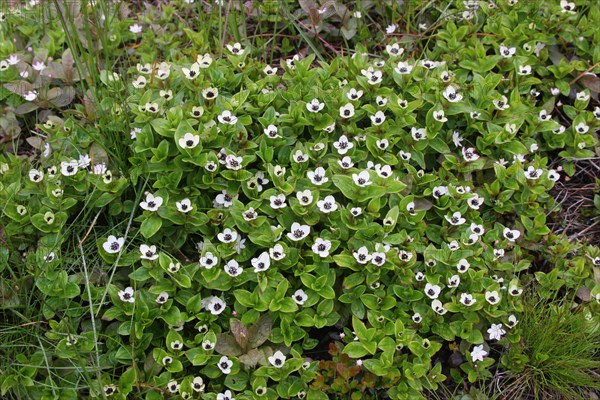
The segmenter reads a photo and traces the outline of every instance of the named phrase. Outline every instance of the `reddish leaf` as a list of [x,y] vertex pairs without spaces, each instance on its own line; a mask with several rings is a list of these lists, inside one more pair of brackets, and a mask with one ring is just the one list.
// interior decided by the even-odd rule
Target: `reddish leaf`
[[246,327],[239,319],[231,318],[230,321],[230,327],[232,334],[242,351],[242,354],[246,352],[248,341],[248,330]]
[[228,356],[238,356],[243,353],[239,345],[233,337],[229,335],[220,333],[216,335],[217,337],[217,342],[215,347],[215,351],[220,354]]
[[248,348],[256,348],[262,345],[270,337],[272,326],[272,319],[268,314],[264,314],[266,315],[261,316],[256,323],[252,325],[248,331]]

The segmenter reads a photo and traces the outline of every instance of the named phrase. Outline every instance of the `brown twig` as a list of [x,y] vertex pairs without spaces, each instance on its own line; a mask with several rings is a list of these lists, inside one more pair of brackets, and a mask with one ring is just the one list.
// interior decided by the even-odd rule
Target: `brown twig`
[[575,78],[568,84],[571,85],[572,85],[580,79],[589,72],[599,66],[600,66],[600,62],[597,62],[597,63],[588,68],[587,70],[582,72]]

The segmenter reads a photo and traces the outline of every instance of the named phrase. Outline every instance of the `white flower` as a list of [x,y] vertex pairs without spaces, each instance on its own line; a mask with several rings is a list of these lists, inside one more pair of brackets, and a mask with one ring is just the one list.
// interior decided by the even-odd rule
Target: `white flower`
[[329,256],[329,252],[332,246],[332,245],[331,241],[324,239],[321,238],[317,238],[314,243],[312,247],[312,251],[316,254],[323,258]]
[[211,312],[212,315],[218,315],[223,312],[226,307],[226,303],[216,296],[212,296],[208,298],[202,299],[201,303],[203,308]]
[[340,108],[340,117],[345,118],[349,118],[353,116],[354,116],[355,111],[354,107],[351,103],[347,103],[347,104],[341,107]]
[[507,239],[512,242],[516,241],[520,236],[521,234],[519,230],[512,230],[509,228],[504,228],[503,232],[503,236]]
[[588,92],[586,91],[576,92],[576,99],[580,101],[585,101],[589,100],[590,96]]
[[193,209],[190,199],[186,198],[184,200],[183,198],[180,202],[176,202],[176,207],[178,211],[183,213],[187,213]]
[[155,300],[156,303],[159,304],[165,304],[167,301],[169,297],[168,293],[165,291],[164,291],[160,293],[159,294]]
[[509,108],[510,106],[508,103],[508,98],[507,100],[506,96],[502,95],[501,99],[496,99],[492,101],[495,107],[500,110],[504,110]]
[[142,202],[140,202],[140,207],[145,210],[154,212],[158,210],[159,208],[163,203],[163,198],[159,196],[155,196],[151,193],[147,193],[146,196],[146,200]]
[[465,223],[466,219],[461,216],[463,215],[459,212],[454,212],[450,217],[446,214],[445,218],[450,224],[455,225],[461,225]]
[[359,11],[354,11],[353,13],[353,17],[356,17],[354,18],[360,19],[362,17],[362,13]]
[[64,176],[71,176],[76,174],[78,170],[79,165],[77,160],[72,160],[68,162],[62,161],[61,164],[61,174]]
[[466,162],[470,162],[475,161],[481,157],[477,154],[475,152],[476,149],[472,147],[468,148],[462,147],[462,151],[463,157]]
[[270,248],[269,251],[269,255],[273,260],[278,261],[284,259],[286,254],[285,253],[282,245],[280,244],[275,244],[274,247]]
[[416,141],[418,141],[423,140],[427,138],[426,129],[424,128],[417,128],[413,127],[411,128],[411,132],[412,138]]
[[8,56],[7,61],[9,65],[15,65],[19,63],[19,59],[17,55],[15,54]]
[[551,114],[548,114],[546,110],[541,110],[538,115],[538,120],[541,121],[547,121],[551,119]]
[[444,308],[443,305],[440,300],[436,299],[432,301],[431,306],[432,310],[434,310],[437,314],[442,315],[446,314],[447,313],[447,309]]
[[415,279],[419,282],[423,281],[425,279],[425,275],[421,272],[420,271],[415,274]]
[[232,54],[237,55],[243,55],[246,49],[242,48],[241,44],[236,42],[232,45],[228,44],[226,46],[227,48]]
[[309,235],[310,233],[310,227],[307,225],[302,225],[298,223],[294,222],[292,225],[289,233],[287,233],[287,237],[293,241],[298,241],[303,239]]
[[237,116],[232,115],[231,111],[227,110],[224,110],[218,117],[218,121],[221,123],[232,125],[236,124],[237,120]]
[[225,243],[231,243],[237,240],[238,235],[236,231],[229,228],[225,228],[223,232],[218,234],[217,237],[220,242]]
[[37,98],[38,94],[39,93],[35,90],[27,92],[24,96],[23,96],[26,101],[33,101]]
[[37,71],[43,71],[46,67],[46,66],[43,62],[39,61],[37,62],[32,64],[32,68]]
[[230,154],[226,156],[225,163],[226,168],[232,170],[239,170],[243,167],[242,163],[244,159],[240,156],[230,155]]
[[485,232],[483,225],[474,223],[471,223],[470,226],[470,231],[480,236],[482,236]]
[[188,131],[178,142],[179,146],[183,148],[184,149],[189,148],[193,148],[197,146],[200,140],[200,137],[189,132]]
[[320,102],[319,100],[315,98],[310,101],[310,102],[306,104],[306,107],[309,112],[316,113],[320,112],[324,108],[325,104]]
[[[394,71],[399,74],[403,75],[404,74],[410,74],[413,68],[413,66],[403,62],[399,62],[396,68],[394,68]],[[400,106],[403,108],[406,108],[404,107]],[[400,98],[399,101],[400,103]]]
[[113,235],[110,235],[107,239],[107,241],[103,243],[103,248],[107,253],[114,254],[119,253],[123,247],[125,240],[123,237],[117,238]]
[[326,213],[330,213],[337,210],[338,209],[338,205],[336,203],[335,199],[332,195],[328,195],[322,200],[317,201],[317,206],[321,212]]
[[560,175],[556,170],[552,169],[551,168],[548,172],[548,178],[553,181],[556,182],[560,179]]
[[[170,393],[176,393],[178,392],[180,388],[180,384],[176,383],[178,382],[173,380],[168,382],[167,387]],[[170,364],[172,361],[171,357],[168,357],[169,361],[164,363],[165,359],[163,359],[163,364]]]
[[384,150],[386,150],[389,146],[389,141],[386,139],[382,139],[380,140],[376,140],[376,145],[379,149]]
[[390,56],[394,57],[402,55],[404,52],[404,48],[401,48],[398,43],[395,43],[391,45],[386,45],[386,51]]
[[128,287],[123,290],[118,290],[118,295],[121,301],[126,302],[132,303],[135,302],[134,293],[134,291],[132,287]]
[[37,183],[42,181],[44,176],[43,172],[36,169],[31,169],[28,174],[30,181]]
[[565,126],[561,125],[556,129],[551,131],[555,134],[558,135],[559,135],[565,132],[566,130]]
[[301,55],[297,54],[290,59],[286,59],[286,64],[290,69],[294,70],[296,65],[295,66],[296,62],[300,60],[300,56]]
[[231,369],[233,365],[233,361],[232,361],[226,356],[222,356],[217,364],[218,368],[220,369],[222,373],[227,374],[231,373]]
[[380,96],[377,96],[376,99],[376,104],[380,107],[382,107],[386,105],[388,101],[388,99],[384,97]]
[[253,207],[251,207],[242,213],[242,215],[245,221],[250,221],[255,220],[258,216],[258,214]]
[[438,285],[432,285],[431,283],[427,283],[425,287],[424,291],[427,296],[432,299],[436,299],[438,298],[441,291],[441,287]]
[[411,159],[412,155],[410,152],[405,152],[402,150],[400,150],[399,154],[401,158],[405,161],[407,161]]
[[144,76],[140,76],[132,82],[132,86],[137,89],[143,88],[146,86],[147,82],[146,78]]
[[338,160],[338,163],[342,169],[347,169],[351,168],[354,164],[349,156],[345,156],[340,160]]
[[311,180],[312,184],[319,186],[325,183],[329,180],[326,176],[326,172],[324,168],[322,167],[318,167],[313,171],[308,171],[307,173],[307,177]]
[[375,252],[371,254],[371,263],[377,266],[382,266],[386,261],[386,254],[383,252]]
[[302,152],[302,150],[297,150],[292,156],[293,160],[298,163],[303,163],[308,161],[309,159],[308,155]]
[[500,55],[505,58],[509,58],[515,55],[516,51],[516,48],[514,47],[509,48],[503,44],[502,44],[499,49],[500,51]]
[[513,328],[518,322],[517,318],[513,315],[510,315],[508,318],[507,326],[510,328]]
[[221,205],[226,208],[228,208],[233,204],[233,200],[238,197],[237,196],[233,196],[230,194],[225,190],[223,190],[222,193],[217,195],[214,202],[217,205]]
[[378,176],[385,179],[389,178],[392,174],[392,171],[391,166],[387,165],[381,166],[378,163],[375,167],[376,172]]
[[106,385],[103,387],[103,391],[106,396],[112,396],[116,391],[116,385],[112,384],[108,385]]
[[142,32],[142,26],[136,23],[135,24],[130,26],[129,28],[130,32],[137,34]]
[[[223,393],[221,393],[217,394],[216,400],[235,400],[230,390],[227,390]],[[224,1],[225,0],[214,0],[219,4],[222,6],[223,4],[219,3]]]
[[243,272],[243,268],[239,266],[239,263],[235,260],[229,260],[224,267],[224,271],[230,276],[235,278],[235,277],[239,276]]
[[205,69],[209,67],[212,64],[213,60],[210,54],[206,53],[205,54],[197,56],[196,64],[199,65],[200,68]]
[[529,65],[519,65],[517,74],[522,76],[529,75],[530,75],[532,71],[532,67]]
[[503,249],[493,249],[494,259],[498,259],[504,257],[505,253],[505,250]]
[[476,301],[471,294],[463,293],[462,293],[460,297],[460,301],[463,305],[468,306],[472,306]]
[[270,196],[270,204],[271,208],[275,209],[279,209],[284,208],[287,206],[286,202],[286,198],[284,194],[279,194],[275,196]]
[[377,111],[375,114],[375,115],[370,116],[370,118],[372,122],[375,126],[379,126],[380,125],[384,122],[386,118],[383,112],[381,111]]
[[449,120],[445,117],[445,113],[444,110],[433,111],[433,118],[439,122],[446,122]]
[[215,99],[218,95],[218,89],[213,87],[208,87],[210,88],[206,88],[201,91],[203,98],[207,100],[211,100]]
[[501,298],[500,297],[497,291],[486,291],[485,296],[487,302],[492,305],[498,304]]
[[297,289],[292,296],[292,298],[298,305],[302,305],[307,301],[308,297],[306,293],[301,289]]
[[251,261],[252,266],[254,267],[254,271],[255,273],[262,272],[266,271],[270,266],[270,259],[269,254],[267,251],[263,251],[257,258],[253,258]]
[[263,71],[266,75],[275,75],[277,72],[278,68],[276,67],[271,67],[270,65],[266,65]]
[[484,345],[479,345],[474,347],[470,354],[473,362],[482,361],[484,357],[488,355],[488,354],[489,353],[484,350],[483,349]]
[[452,86],[448,86],[442,93],[445,99],[446,98],[448,101],[453,102],[458,102],[462,100],[463,98],[462,94],[456,92],[456,89]]
[[395,24],[391,24],[386,27],[386,34],[390,35],[390,34],[394,33],[397,27],[397,25]]
[[353,148],[354,147],[353,143],[348,141],[348,139],[346,135],[342,135],[339,139],[339,140],[333,143],[333,145],[337,150],[340,155],[343,155],[347,153],[349,149]]
[[374,183],[370,181],[370,176],[368,170],[364,170],[357,174],[352,174],[352,178],[353,178],[355,184],[360,187],[364,187]]
[[464,258],[460,260],[459,261],[457,265],[457,269],[460,274],[465,273],[470,267],[470,263]]
[[277,351],[270,357],[268,357],[268,361],[274,366],[278,368],[280,368],[284,365],[286,358],[281,351]]
[[268,138],[273,139],[279,138],[282,136],[278,134],[278,127],[273,124],[271,124],[266,127],[268,128],[263,129],[263,131]]
[[506,330],[502,329],[502,324],[492,324],[490,328],[486,331],[489,335],[490,339],[499,340],[503,337],[502,336],[506,334]]
[[[353,101],[356,100],[360,99],[364,93],[363,90],[358,90],[358,92],[355,88],[351,88],[347,94],[348,99]],[[367,71],[363,70],[363,75],[367,74],[366,73],[366,72]]]
[[199,262],[201,266],[202,266],[207,269],[210,269],[217,265],[218,261],[218,258],[211,252],[206,252],[204,256],[200,258]]
[[572,15],[576,14],[575,7],[575,3],[573,2],[569,2],[566,0],[561,0],[560,2],[561,10],[562,8],[561,12],[564,13],[572,14]]
[[533,166],[529,166],[527,170],[527,171],[524,172],[526,178],[532,180],[536,180],[541,177],[542,173],[543,175],[543,170],[541,169],[537,169]]
[[354,207],[350,209],[350,213],[355,217],[357,217],[361,215],[362,213],[362,209],[359,207]]
[[154,260],[158,258],[157,249],[155,245],[149,246],[145,244],[141,244],[139,248],[141,254],[141,258],[143,259]]
[[520,288],[515,284],[511,284],[508,289],[509,294],[512,296],[519,296],[522,294],[523,290],[524,289]]
[[307,190],[301,191],[296,193],[296,196],[299,202],[302,206],[306,206],[311,204],[313,200],[313,196],[310,190],[306,189]]
[[[361,70],[362,75],[366,77],[367,78],[370,85],[374,85],[381,82],[382,80],[382,72],[378,70],[374,70],[373,67],[370,67],[366,70]],[[357,92],[362,95],[362,91]],[[354,97],[350,99],[354,100]]]
[[203,392],[205,388],[205,385],[203,381],[203,378],[199,376],[195,377],[194,378],[191,385],[193,390],[196,392]]
[[370,255],[366,246],[362,246],[355,252],[353,252],[353,255],[357,262],[361,264],[366,264],[371,261],[372,256]]
[[583,122],[581,122],[575,127],[575,131],[581,134],[587,133],[589,130],[589,126]]
[[483,203],[484,203],[484,199],[481,197],[476,193],[474,193],[473,197],[469,198],[467,201],[468,206],[472,209],[478,210]]
[[448,287],[451,288],[455,288],[459,286],[460,282],[460,276],[458,275],[452,275],[452,276],[448,278]]

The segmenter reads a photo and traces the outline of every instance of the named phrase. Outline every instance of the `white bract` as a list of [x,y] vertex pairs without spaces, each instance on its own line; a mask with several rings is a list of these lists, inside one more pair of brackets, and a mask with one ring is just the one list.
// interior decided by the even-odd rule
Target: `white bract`
[[473,362],[482,361],[484,357],[488,355],[488,354],[489,353],[484,350],[483,349],[484,345],[479,345],[474,347],[470,354]]
[[134,289],[131,287],[127,287],[123,290],[119,290],[118,293],[117,293],[121,301],[126,302],[132,303],[135,302],[134,293]]
[[298,223],[294,222],[291,227],[291,229],[289,233],[287,233],[287,237],[293,241],[298,241],[303,239],[309,235],[310,233],[310,227],[307,225],[302,225]]
[[157,247],[154,245],[149,246],[145,244],[141,244],[139,248],[140,254],[141,252],[141,259],[154,260],[158,258]]
[[107,241],[103,243],[103,248],[107,253],[114,254],[119,253],[123,247],[125,240],[123,237],[118,238],[113,235],[110,235],[107,239]]
[[273,356],[268,357],[268,360],[270,364],[278,368],[280,368],[284,365],[286,358],[281,351],[278,350],[278,351],[273,354]]
[[441,293],[441,287],[438,285],[434,285],[430,283],[427,283],[425,287],[424,292],[430,299],[436,299],[438,298],[440,293]]
[[218,240],[223,243],[231,243],[237,240],[238,235],[236,231],[229,228],[225,228],[224,231],[218,234],[217,235]]
[[313,171],[308,171],[307,173],[307,177],[311,180],[312,184],[319,186],[329,181],[329,178],[326,177],[326,172],[324,168],[322,167],[318,167]]
[[159,196],[155,196],[151,193],[147,193],[146,196],[146,200],[141,202],[140,203],[140,207],[145,210],[154,212],[158,210],[159,208],[163,203],[163,198]]
[[355,184],[360,187],[364,187],[374,183],[370,181],[370,175],[368,171],[369,170],[364,170],[357,174],[352,174],[352,177]]
[[197,146],[200,140],[200,137],[189,132],[188,132],[181,138],[180,138],[178,142],[179,146],[185,149],[187,148],[191,149]]
[[337,210],[338,209],[338,205],[336,204],[335,199],[332,195],[328,195],[322,200],[317,201],[317,206],[321,212],[326,213],[330,213]]
[[332,246],[332,245],[331,241],[325,239],[319,238],[317,238],[311,248],[313,252],[323,258],[329,256],[329,252]]

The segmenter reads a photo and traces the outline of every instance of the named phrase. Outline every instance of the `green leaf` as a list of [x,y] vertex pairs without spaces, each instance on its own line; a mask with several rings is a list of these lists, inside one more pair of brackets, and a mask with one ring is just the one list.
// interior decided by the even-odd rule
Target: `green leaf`
[[344,350],[342,351],[352,358],[361,358],[370,353],[365,349],[365,348],[361,342],[358,341],[354,341],[349,343],[344,347]]
[[140,227],[140,231],[145,238],[149,238],[153,236],[160,229],[162,225],[162,220],[160,216],[156,215],[153,215],[149,218],[145,219],[142,223]]

